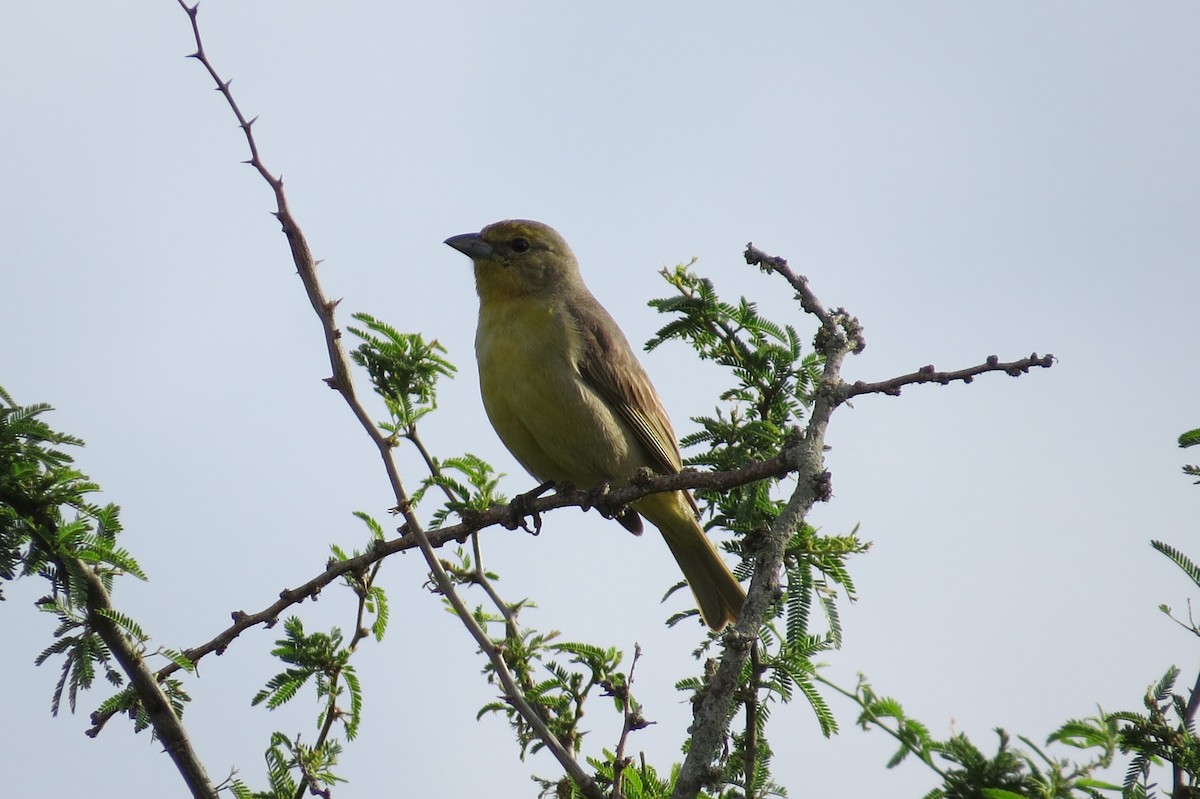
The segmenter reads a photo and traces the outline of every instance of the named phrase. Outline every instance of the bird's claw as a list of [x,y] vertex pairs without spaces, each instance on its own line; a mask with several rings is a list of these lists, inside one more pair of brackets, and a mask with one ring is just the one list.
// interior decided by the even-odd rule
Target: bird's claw
[[611,485],[609,481],[603,481],[587,492],[580,507],[585,511],[594,507],[600,515],[606,519],[616,519],[622,526],[635,535],[641,535],[642,531],[641,517],[631,508],[611,502],[609,493]]
[[603,517],[607,519],[613,519],[617,514],[608,499],[608,495],[611,485],[606,479],[586,492],[584,499],[580,506],[585,512],[593,508]]
[[[548,490],[554,486],[553,482],[546,482],[528,492],[514,496],[508,505],[507,512],[501,523],[506,529],[512,530],[521,529],[532,535],[538,535],[543,527],[540,513],[535,506],[535,501]],[[527,522],[526,518],[532,521],[532,529]]]

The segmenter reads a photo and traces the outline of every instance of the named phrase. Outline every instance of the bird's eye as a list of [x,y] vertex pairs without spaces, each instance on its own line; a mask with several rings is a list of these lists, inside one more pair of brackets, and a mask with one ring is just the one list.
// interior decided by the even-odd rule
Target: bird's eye
[[511,239],[510,246],[514,253],[522,253],[528,250],[530,245],[528,240],[522,236]]

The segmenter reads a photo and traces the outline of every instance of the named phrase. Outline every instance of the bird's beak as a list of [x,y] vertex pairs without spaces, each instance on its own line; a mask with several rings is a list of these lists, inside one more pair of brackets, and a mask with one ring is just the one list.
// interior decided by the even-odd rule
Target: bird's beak
[[469,233],[452,236],[443,242],[474,260],[489,260],[493,258],[494,252],[493,247],[477,233]]

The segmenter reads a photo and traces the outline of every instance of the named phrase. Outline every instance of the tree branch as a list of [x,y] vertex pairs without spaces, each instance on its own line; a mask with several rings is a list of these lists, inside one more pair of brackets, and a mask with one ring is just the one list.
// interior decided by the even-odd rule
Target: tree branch
[[[297,587],[280,591],[279,600],[253,615],[238,610],[231,614],[234,623],[205,643],[182,652],[192,663],[209,654],[221,654],[243,632],[260,624],[271,628],[287,608],[319,595],[322,589],[344,574],[363,571],[390,555],[418,547],[415,537],[406,534],[394,539],[374,543],[368,551],[356,557],[330,563],[325,571]],[[653,493],[702,487],[723,490],[758,481],[766,477],[787,474],[781,458],[753,463],[741,469],[727,472],[699,472],[689,469],[675,475],[646,477],[629,486],[608,492],[604,497],[606,506],[626,505]],[[474,532],[512,522],[519,510],[512,504],[495,506],[483,512],[471,514],[470,521],[428,532],[427,537],[433,547],[439,547],[451,542],[461,542]],[[589,492],[573,490],[537,499],[522,510],[528,513],[538,513],[595,502],[596,497]],[[170,663],[155,673],[158,679],[163,680],[179,670],[178,664]],[[98,732],[106,718],[99,718]]]
[[[117,624],[103,613],[113,611],[114,607],[103,582],[93,569],[82,561],[75,559],[68,572],[85,582],[87,591],[88,622],[104,642],[127,676],[145,711],[156,736],[175,765],[195,799],[216,799],[218,793],[209,779],[205,769],[192,746],[186,731],[157,680],[132,642]],[[64,574],[68,571],[68,564],[60,557]]]
[[829,475],[824,468],[825,434],[833,411],[840,404],[841,366],[847,354],[861,351],[865,345],[859,322],[842,309],[829,313],[810,290],[805,279],[791,273],[783,259],[771,257],[747,245],[746,262],[783,274],[797,290],[802,307],[821,321],[816,341],[825,363],[808,424],[801,438],[781,454],[788,466],[797,470],[797,484],[788,502],[754,553],[754,568],[746,601],[739,617],[722,637],[724,652],[695,713],[690,747],[679,774],[671,799],[693,799],[705,785],[714,781],[713,765],[721,750],[732,716],[736,691],[760,629],[781,593],[780,578],[786,545],[815,503],[830,497]]
[[[234,640],[247,630],[260,625],[271,629],[285,610],[310,598],[317,599],[321,590],[345,574],[364,571],[390,555],[419,547],[416,538],[405,534],[393,539],[376,542],[363,554],[346,560],[331,562],[323,572],[297,587],[280,591],[278,600],[258,612],[249,614],[239,610],[231,613],[233,623],[207,642],[182,652],[193,664],[208,654],[221,655]],[[604,504],[609,507],[623,506],[653,493],[683,489],[706,488],[725,490],[773,476],[784,476],[787,472],[780,458],[750,464],[738,470],[723,472],[700,472],[689,469],[675,475],[638,478],[634,484],[604,494]],[[537,499],[528,505],[517,503],[494,506],[486,511],[471,514],[470,521],[430,531],[426,535],[433,548],[452,542],[462,542],[473,533],[490,527],[506,525],[515,530],[518,513],[536,514],[564,507],[579,507],[595,503],[596,498],[591,492],[572,490]],[[113,714],[93,714],[89,735],[96,736]],[[176,663],[170,663],[154,673],[161,682],[181,668]]]
[[529,704],[519,689],[502,653],[475,619],[459,595],[437,556],[432,544],[412,510],[412,504],[400,478],[392,453],[392,443],[377,428],[356,396],[347,358],[341,345],[341,333],[333,317],[337,302],[327,300],[316,275],[316,264],[304,235],[290,212],[283,189],[283,182],[269,171],[261,160],[251,128],[254,120],[247,121],[229,90],[230,82],[222,80],[205,53],[197,21],[197,6],[189,6],[182,0],[177,0],[190,18],[197,49],[193,55],[204,65],[238,120],[246,138],[251,155],[249,162],[273,190],[277,207],[276,213],[289,244],[295,265],[311,303],[321,322],[333,375],[326,382],[340,393],[378,450],[388,476],[399,511],[405,518],[405,529],[425,558],[440,593],[444,595],[492,665],[508,700],[537,733],[563,768],[590,798],[603,799],[602,792],[583,768],[557,739],[541,717]]
[[806,278],[791,271],[785,259],[769,255],[749,243],[744,254],[747,263],[783,276],[796,291],[796,298],[804,311],[816,317],[820,326],[814,338],[815,348],[826,359],[806,430],[795,446],[785,448],[781,456],[790,471],[797,471],[797,484],[791,498],[754,554],[754,568],[747,599],[740,617],[723,636],[724,652],[695,713],[690,747],[672,795],[673,799],[693,799],[705,785],[714,782],[719,775],[713,769],[732,718],[736,690],[761,628],[781,594],[780,579],[785,547],[815,503],[830,497],[830,475],[824,469],[825,434],[834,409],[851,397],[871,393],[898,394],[904,385],[929,382],[972,381],[975,375],[998,370],[1017,377],[1035,366],[1048,368],[1054,364],[1053,356],[1036,356],[1004,364],[994,355],[983,364],[953,372],[939,372],[930,365],[910,374],[875,383],[847,384],[841,377],[841,367],[847,355],[862,352],[866,344],[861,324],[842,307],[830,312],[811,289]]
[[[186,731],[161,687],[156,674],[150,670],[138,649],[118,624],[109,617],[115,609],[104,583],[94,567],[83,560],[58,551],[54,543],[58,537],[59,525],[55,518],[43,509],[19,501],[14,497],[4,497],[20,515],[32,521],[36,528],[41,528],[48,549],[65,585],[73,578],[83,583],[87,622],[107,647],[130,682],[130,686],[140,701],[156,737],[160,741],[195,799],[216,799],[217,793],[193,747]],[[93,713],[93,728],[86,733],[93,738],[100,728]]]
[[944,385],[957,380],[970,384],[975,376],[988,372],[1001,371],[1015,377],[1028,373],[1032,367],[1051,368],[1056,358],[1050,354],[1043,356],[1033,353],[1029,357],[1010,362],[1000,362],[997,356],[991,355],[981,364],[951,372],[937,371],[933,365],[922,366],[917,372],[873,383],[858,381],[850,385],[843,384],[841,391],[844,399],[871,393],[879,393],[898,397],[903,386],[915,384],[936,382]]

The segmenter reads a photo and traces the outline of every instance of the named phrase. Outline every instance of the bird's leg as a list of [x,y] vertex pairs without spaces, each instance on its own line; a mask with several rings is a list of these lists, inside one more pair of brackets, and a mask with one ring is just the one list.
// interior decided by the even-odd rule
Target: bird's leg
[[615,515],[610,510],[607,500],[607,495],[611,486],[610,480],[603,480],[591,489],[587,491],[584,500],[580,506],[582,510],[586,512],[594,507],[605,518],[611,519]]
[[[530,491],[514,496],[509,504],[506,518],[501,522],[507,529],[514,530],[520,528],[533,535],[539,534],[542,526],[540,514],[534,506],[535,500],[555,485],[551,480],[541,484]],[[525,520],[526,516],[532,519],[533,525],[532,530]]]
[[587,492],[581,507],[585,511],[594,507],[600,515],[607,519],[616,519],[622,526],[635,535],[641,535],[643,529],[641,518],[633,509],[623,506],[619,506],[609,501],[610,480],[604,480]]

